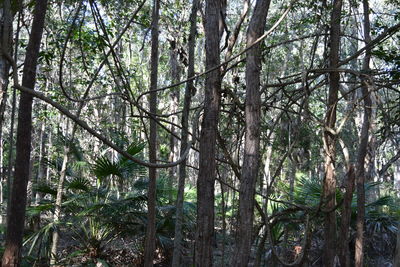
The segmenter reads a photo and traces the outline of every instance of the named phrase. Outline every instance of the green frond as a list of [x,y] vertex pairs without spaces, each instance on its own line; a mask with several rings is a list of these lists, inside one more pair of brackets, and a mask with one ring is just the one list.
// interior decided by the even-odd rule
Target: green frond
[[92,168],[95,175],[99,178],[103,178],[107,177],[111,175],[122,176],[118,165],[112,162],[105,156],[98,158]]
[[71,167],[72,165],[72,169],[74,169],[76,171],[80,171],[84,170],[89,166],[88,162],[84,161],[74,161],[73,163],[72,161]]
[[394,200],[392,196],[384,196],[379,198],[373,202],[366,205],[366,207],[377,207],[388,206],[392,206],[394,204]]
[[139,143],[141,144],[134,143],[132,143],[128,146],[127,151],[131,156],[135,155],[139,153],[144,149],[145,145],[145,143]]
[[90,190],[90,183],[87,179],[80,177],[74,177],[72,180],[67,182],[66,188],[72,190],[81,190],[87,192]]
[[43,201],[39,205],[31,206],[30,205],[27,209],[27,216],[33,216],[38,215],[44,212],[51,211],[54,209],[54,203],[52,202],[44,202],[44,204]]

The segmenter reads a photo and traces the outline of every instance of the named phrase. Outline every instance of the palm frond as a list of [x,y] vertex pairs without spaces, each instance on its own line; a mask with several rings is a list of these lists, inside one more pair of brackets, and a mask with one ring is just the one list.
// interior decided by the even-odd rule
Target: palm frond
[[103,157],[98,158],[92,168],[95,175],[99,178],[104,178],[111,175],[122,176],[118,165],[114,163],[105,156],[101,156]]
[[368,207],[375,207],[388,206],[392,206],[394,202],[394,200],[392,196],[383,196],[372,202],[366,205]]
[[67,183],[66,188],[72,190],[79,190],[87,192],[90,190],[90,183],[87,179],[80,177],[76,177],[69,181]]
[[138,143],[140,144],[134,143],[132,143],[128,146],[127,151],[131,156],[135,155],[139,153],[144,149],[145,145],[145,143]]

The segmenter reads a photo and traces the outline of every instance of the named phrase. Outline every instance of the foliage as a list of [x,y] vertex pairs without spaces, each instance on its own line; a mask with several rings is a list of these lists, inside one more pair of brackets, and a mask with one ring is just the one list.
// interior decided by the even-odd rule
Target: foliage
[[[148,133],[148,122],[154,115],[157,120],[157,157],[160,163],[169,159],[173,150],[170,143],[172,130],[179,138],[181,134],[184,84],[167,88],[173,81],[184,80],[188,71],[189,18],[191,1],[166,0],[162,2],[160,15],[158,85],[157,115],[148,113],[149,68],[151,53],[150,43],[152,3],[147,0],[134,18],[132,13],[142,4],[142,0],[110,1],[50,1],[40,50],[35,89],[80,119],[82,123],[131,155],[145,160],[148,148],[144,142]],[[261,42],[260,107],[261,122],[259,166],[264,167],[257,178],[256,201],[261,206],[265,205],[265,194],[270,192],[267,210],[271,221],[273,242],[282,247],[298,241],[303,230],[304,219],[309,213],[315,241],[323,238],[320,230],[324,222],[324,206],[321,185],[324,174],[325,143],[322,137],[326,129],[331,70],[329,64],[332,1],[282,1],[272,0],[267,18],[266,30],[270,29],[290,6],[288,16]],[[52,105],[35,98],[32,114],[33,125],[30,181],[27,236],[25,240],[26,265],[40,264],[49,257],[52,233],[58,229],[74,252],[64,262],[67,266],[72,257],[91,257],[91,263],[106,260],[107,249],[120,239],[133,239],[138,256],[143,252],[142,244],[147,222],[147,169],[119,155],[72,121]],[[367,53],[361,52],[349,62],[340,66],[340,92],[335,107],[336,125],[330,130],[337,131],[335,165],[337,179],[335,215],[339,226],[344,189],[339,187],[347,165],[339,140],[347,145],[351,162],[355,162],[360,145],[360,136],[363,117],[363,98],[360,88],[367,77],[371,83],[370,94],[372,104],[368,174],[374,176],[385,163],[390,163],[398,151],[400,131],[400,56],[399,52],[400,37],[398,29],[372,45],[370,70],[363,70],[362,62]],[[245,144],[246,89],[246,46],[247,30],[254,11],[255,1],[222,1],[226,6],[226,15],[221,26],[221,61],[232,59],[221,67],[220,113],[218,117],[217,163],[218,178],[226,183],[223,196],[219,186],[215,187],[215,227],[219,236],[224,223],[224,237],[227,255],[236,232],[240,182],[233,168],[241,171]],[[399,218],[394,182],[398,174],[392,165],[379,179],[385,183],[366,183],[366,192],[373,197],[380,191],[380,197],[366,204],[365,228],[368,253],[383,255],[391,250]],[[176,170],[159,169],[157,181],[157,251],[167,256],[172,248],[175,220]],[[18,167],[19,162],[14,165],[16,133],[11,126],[21,106],[12,113],[13,94],[11,69],[8,88],[1,88],[0,100],[1,148],[1,189],[4,202],[8,200],[7,173]],[[364,47],[364,14],[360,0],[343,1],[339,60],[346,60]],[[205,127],[196,129],[193,116],[203,105],[208,70],[203,69],[206,60],[204,21],[206,15],[199,11],[195,50],[195,77],[189,121],[190,138]],[[184,209],[184,245],[189,246],[194,239],[197,194],[196,181],[199,159],[197,151],[199,144],[195,143],[188,157]],[[29,38],[35,1],[26,2],[22,14],[17,13],[17,0],[11,2],[13,15],[13,53],[18,68],[22,67]],[[399,0],[369,1],[372,41],[400,21]],[[65,146],[71,148],[64,186],[61,222],[55,224],[53,220],[57,190]],[[351,230],[352,238],[355,228],[357,196],[353,194]],[[171,54],[178,58],[179,78],[172,77]],[[254,218],[255,228],[263,224],[262,214],[256,209]],[[172,110],[171,93],[180,95],[176,112]],[[239,21],[247,3],[250,9],[240,26]],[[1,212],[6,214],[6,206],[2,205]],[[99,11],[95,17],[95,5]]]
[[[139,177],[145,175],[145,168],[130,160],[125,157],[121,156],[114,160],[110,160],[107,156],[103,156],[98,158],[92,168],[93,172],[100,181],[100,184],[107,183],[108,185],[108,180],[103,179],[111,176],[112,177],[116,177],[120,180],[118,182],[122,183],[127,180],[134,178],[132,175],[138,175]],[[133,143],[128,146],[126,150],[130,155],[134,156],[140,153],[144,147],[144,143],[140,144]]]
[[[281,215],[276,218],[271,231],[273,238],[277,243],[288,230],[296,236],[299,230],[299,226],[298,221],[304,219],[304,212],[313,214],[311,222],[314,230],[318,230],[323,220],[323,213],[318,211],[322,190],[319,180],[311,178],[301,177],[296,183],[293,193],[290,193],[289,187],[285,184],[281,184],[281,188],[286,192],[286,197],[282,199],[286,204],[282,204],[282,202],[275,202],[271,203],[272,214],[269,216]],[[365,224],[367,249],[372,253],[369,255],[391,256],[391,249],[396,243],[396,236],[398,229],[398,221],[400,217],[400,209],[397,204],[398,200],[395,196],[389,195],[384,195],[371,202],[366,204]],[[351,223],[351,239],[353,239],[356,228],[357,196],[353,192]],[[381,184],[379,183],[368,183],[365,187],[366,192],[373,190]],[[337,189],[336,195],[337,203],[341,203],[343,193]],[[335,212],[340,213],[341,204]],[[303,212],[301,208],[306,208]],[[299,209],[294,208],[299,206]]]
[[[105,258],[104,251],[108,244],[118,238],[126,238],[135,239],[139,241],[144,239],[147,222],[147,197],[148,179],[143,177],[144,173],[143,168],[121,156],[113,161],[104,156],[98,159],[91,169],[101,183],[93,187],[89,180],[83,177],[72,177],[68,179],[65,186],[66,190],[62,207],[65,214],[62,220],[57,226],[51,220],[46,220],[40,230],[32,233],[25,241],[25,245],[29,245],[28,256],[34,259],[48,258],[52,232],[58,229],[64,232],[68,229],[67,235],[73,238],[78,245],[78,252],[97,261]],[[175,206],[167,204],[167,199],[171,188],[167,188],[166,179],[159,179],[157,189],[157,245],[162,253],[168,256],[172,248],[175,222]],[[29,216],[44,214],[51,215],[54,210],[54,203],[48,200],[45,196],[56,196],[56,190],[49,184],[39,184],[35,189],[44,196],[39,205],[33,206],[28,209]],[[184,223],[183,227],[185,235],[192,235],[194,227],[195,206],[188,202],[184,202]],[[118,188],[109,187],[107,179],[113,175],[128,181],[134,179],[130,192],[118,192]],[[132,155],[138,155],[143,148],[143,144],[138,145],[132,144],[126,150]],[[68,262],[68,258],[60,260]]]

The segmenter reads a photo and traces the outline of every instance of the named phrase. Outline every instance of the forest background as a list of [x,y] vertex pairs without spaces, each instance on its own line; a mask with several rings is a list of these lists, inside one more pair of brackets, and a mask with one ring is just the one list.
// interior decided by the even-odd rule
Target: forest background
[[81,264],[113,266],[280,266],[400,266],[399,201],[400,179],[400,53],[400,3],[396,0],[276,1],[272,0],[112,1],[46,1],[2,0],[0,6],[1,19],[0,96],[0,227],[2,266],[48,266]]

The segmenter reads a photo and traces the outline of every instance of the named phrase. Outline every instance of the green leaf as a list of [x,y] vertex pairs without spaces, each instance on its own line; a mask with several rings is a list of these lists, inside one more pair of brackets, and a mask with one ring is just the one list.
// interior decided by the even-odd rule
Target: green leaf
[[81,190],[87,192],[90,190],[90,182],[84,178],[80,177],[75,177],[69,182],[68,183],[66,187],[69,189],[76,190]]
[[97,159],[93,167],[94,174],[99,178],[104,178],[111,175],[121,176],[121,174],[117,164],[115,164],[109,160],[106,156],[104,156]]

